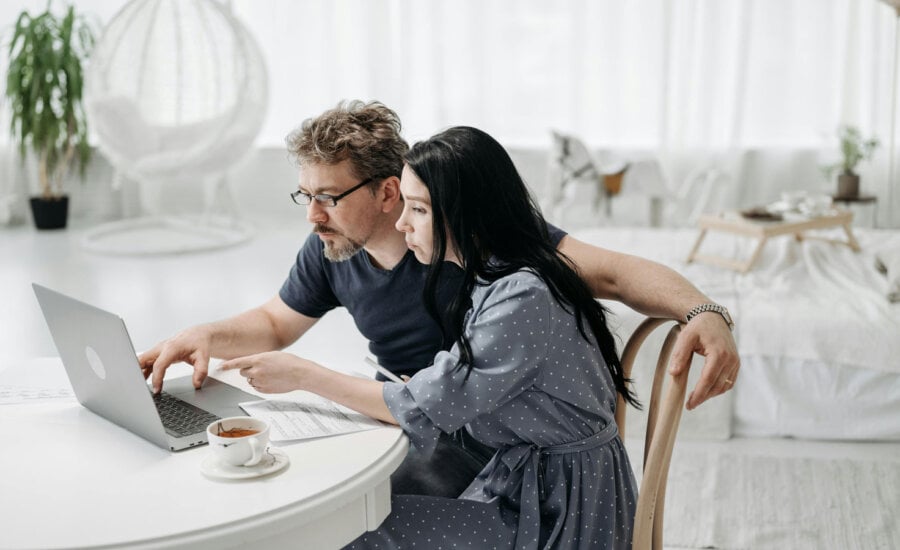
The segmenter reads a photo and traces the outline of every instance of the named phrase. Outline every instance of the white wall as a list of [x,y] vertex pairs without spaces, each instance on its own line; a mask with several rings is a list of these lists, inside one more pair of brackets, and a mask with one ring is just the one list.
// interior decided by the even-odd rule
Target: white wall
[[[760,149],[734,153],[706,153],[682,154],[677,157],[661,157],[663,172],[671,189],[676,192],[693,170],[709,166],[717,166],[730,176],[732,185],[718,194],[709,206],[710,211],[728,207],[744,208],[777,200],[783,191],[805,190],[814,193],[831,193],[835,185],[823,179],[818,167],[818,152],[811,150],[786,151],[779,149]],[[208,199],[224,214],[230,198],[220,194],[213,198],[205,196],[213,189],[213,183],[164,189],[150,188],[141,189],[133,182],[123,180],[119,186],[114,185],[114,171],[101,154],[97,154],[83,181],[74,175],[66,185],[71,197],[71,218],[86,224],[119,219],[140,214],[170,214],[191,216],[203,211]],[[305,216],[304,209],[295,205],[288,196],[297,186],[297,170],[281,147],[254,148],[226,177],[233,207],[239,215],[266,226]],[[547,191],[549,150],[529,148],[510,148],[510,154],[535,196],[541,201]],[[597,223],[646,225],[650,222],[647,199],[637,196],[622,196],[613,200],[613,221],[598,216]],[[14,157],[0,160],[5,177],[14,179],[18,193],[12,208],[15,215],[12,224],[30,223],[26,196],[27,184],[19,176],[28,174]],[[574,228],[585,224],[583,219],[574,217],[568,220],[558,220],[564,226]],[[863,178],[862,191],[867,193],[867,179]],[[632,152],[626,154],[647,156],[648,152]],[[668,223],[679,225],[676,218]]]

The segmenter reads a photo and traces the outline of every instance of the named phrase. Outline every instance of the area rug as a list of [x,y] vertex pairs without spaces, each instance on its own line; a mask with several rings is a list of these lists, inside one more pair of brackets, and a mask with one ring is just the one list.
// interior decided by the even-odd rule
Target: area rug
[[809,549],[900,549],[900,461],[889,462],[758,456],[675,448],[670,471],[664,521],[664,545],[668,548],[760,549],[769,548],[798,550]]

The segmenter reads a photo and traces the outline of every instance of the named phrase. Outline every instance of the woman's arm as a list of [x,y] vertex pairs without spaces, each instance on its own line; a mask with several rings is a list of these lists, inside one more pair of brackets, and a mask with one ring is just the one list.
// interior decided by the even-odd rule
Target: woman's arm
[[398,424],[385,403],[382,392],[384,383],[377,381],[351,376],[328,369],[316,363],[285,352],[268,352],[234,359],[220,364],[222,370],[231,370],[238,369],[253,387],[262,393],[281,393],[297,390],[310,391],[373,418],[396,425]]

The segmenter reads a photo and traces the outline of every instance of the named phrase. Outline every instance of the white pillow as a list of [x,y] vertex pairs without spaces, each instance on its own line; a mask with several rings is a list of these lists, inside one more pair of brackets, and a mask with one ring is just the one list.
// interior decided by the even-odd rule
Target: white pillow
[[900,247],[884,248],[875,254],[875,268],[886,275],[888,284],[887,291],[887,297],[890,302],[900,302]]

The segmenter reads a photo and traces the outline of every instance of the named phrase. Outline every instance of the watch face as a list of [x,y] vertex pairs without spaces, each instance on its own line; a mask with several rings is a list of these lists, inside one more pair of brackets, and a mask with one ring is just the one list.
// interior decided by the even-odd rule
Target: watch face
[[733,320],[730,314],[726,308],[722,307],[721,306],[720,312],[725,319],[730,328],[733,328],[734,326]]

